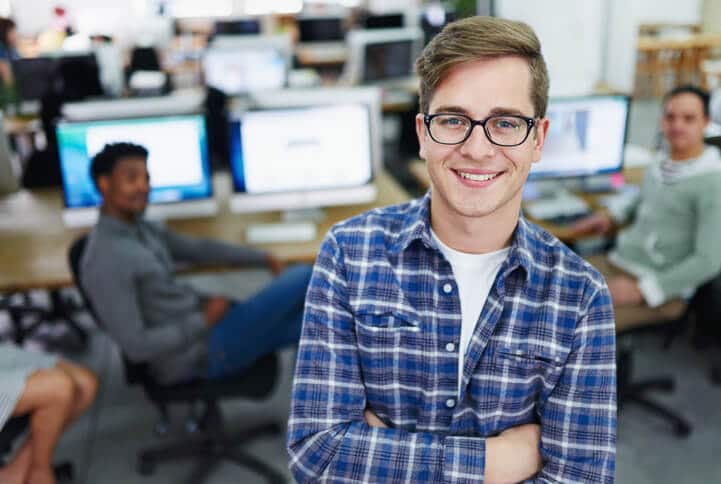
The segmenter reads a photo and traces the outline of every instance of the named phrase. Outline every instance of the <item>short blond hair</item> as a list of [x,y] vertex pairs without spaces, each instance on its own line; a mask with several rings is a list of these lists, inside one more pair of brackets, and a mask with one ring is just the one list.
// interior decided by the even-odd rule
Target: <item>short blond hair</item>
[[535,111],[534,117],[545,117],[548,100],[549,77],[545,61],[541,53],[540,42],[531,27],[525,23],[492,17],[477,16],[465,18],[449,24],[429,42],[416,62],[416,71],[420,78],[420,110],[426,114],[436,88],[452,68],[463,63],[476,60],[509,56],[517,56],[528,60],[531,82],[530,97]]

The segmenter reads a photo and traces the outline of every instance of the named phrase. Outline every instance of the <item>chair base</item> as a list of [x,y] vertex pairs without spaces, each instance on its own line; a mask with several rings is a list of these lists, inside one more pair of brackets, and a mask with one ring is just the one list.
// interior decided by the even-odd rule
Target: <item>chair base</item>
[[714,385],[721,386],[721,364],[716,366],[712,367],[711,372],[711,380]]
[[171,444],[141,451],[138,455],[138,472],[145,476],[153,474],[156,464],[166,461],[191,457],[201,459],[196,468],[186,482],[196,484],[202,482],[219,462],[224,460],[233,462],[241,466],[249,469],[264,477],[269,483],[278,484],[286,482],[287,478],[257,458],[241,450],[237,447],[256,438],[267,435],[279,435],[282,431],[278,424],[274,423],[254,427],[235,437],[227,438],[221,435],[207,436],[203,438]]
[[676,413],[649,398],[645,393],[650,390],[657,390],[667,392],[673,391],[674,387],[674,381],[670,378],[655,378],[655,379],[628,384],[625,388],[619,388],[618,398],[620,407],[630,402],[641,406],[646,410],[668,421],[672,424],[674,435],[680,438],[687,437],[690,433],[692,428],[689,422]]

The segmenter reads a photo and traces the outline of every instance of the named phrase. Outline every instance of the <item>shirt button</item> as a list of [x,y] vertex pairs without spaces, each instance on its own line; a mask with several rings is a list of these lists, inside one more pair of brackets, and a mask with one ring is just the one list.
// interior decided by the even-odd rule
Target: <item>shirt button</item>
[[446,406],[449,408],[453,408],[455,405],[456,404],[455,400],[456,399],[450,398],[446,401]]
[[445,283],[443,287],[443,291],[447,294],[451,293],[453,289],[453,286],[449,283]]
[[450,342],[446,344],[446,347],[445,347],[448,352],[452,352],[455,351],[455,344],[451,342]]

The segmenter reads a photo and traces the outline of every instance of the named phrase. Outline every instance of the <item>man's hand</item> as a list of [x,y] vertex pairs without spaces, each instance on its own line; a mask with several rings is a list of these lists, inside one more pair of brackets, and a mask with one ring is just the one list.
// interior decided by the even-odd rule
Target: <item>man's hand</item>
[[603,235],[609,232],[613,226],[613,221],[610,215],[606,213],[595,213],[579,220],[573,225],[572,231],[574,236],[578,236],[590,234],[594,234]]
[[212,327],[220,321],[226,313],[230,305],[230,301],[223,297],[213,296],[206,303],[204,309],[205,320],[208,327]]
[[366,408],[364,411],[364,418],[367,424],[372,427],[385,428],[389,427],[382,421],[370,410]]
[[486,439],[486,465],[484,477],[484,481],[490,484],[523,482],[539,473],[543,467],[540,452],[540,426],[536,424],[527,424],[507,429],[496,437]]
[[278,276],[285,268],[285,263],[273,255],[269,253],[266,258],[266,262],[271,272],[274,276]]
[[607,281],[613,304],[617,306],[630,305],[637,305],[643,303],[644,299],[637,282],[632,278],[625,276],[616,276]]

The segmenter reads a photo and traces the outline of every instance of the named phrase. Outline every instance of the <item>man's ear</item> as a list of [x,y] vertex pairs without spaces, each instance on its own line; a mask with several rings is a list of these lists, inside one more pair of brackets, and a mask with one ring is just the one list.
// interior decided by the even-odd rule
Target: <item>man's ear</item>
[[104,198],[106,196],[105,195],[109,189],[110,181],[108,176],[106,175],[99,175],[96,181],[97,187],[100,193]]
[[424,121],[424,115],[420,113],[416,115],[415,124],[416,132],[419,143],[419,157],[425,161],[426,153],[427,134],[426,127]]

